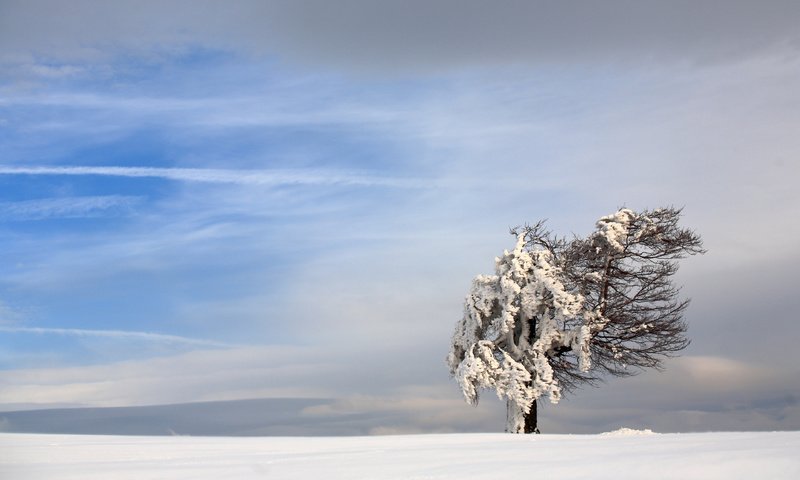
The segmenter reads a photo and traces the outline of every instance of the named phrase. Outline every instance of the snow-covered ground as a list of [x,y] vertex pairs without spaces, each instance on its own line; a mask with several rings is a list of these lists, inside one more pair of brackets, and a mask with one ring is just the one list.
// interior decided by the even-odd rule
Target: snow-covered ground
[[252,438],[198,437],[148,437],[0,434],[0,480],[92,479],[180,480],[225,479],[491,479],[505,478],[604,479],[800,479],[800,432],[665,434],[621,430],[608,435],[545,435],[469,434],[368,437],[274,437]]

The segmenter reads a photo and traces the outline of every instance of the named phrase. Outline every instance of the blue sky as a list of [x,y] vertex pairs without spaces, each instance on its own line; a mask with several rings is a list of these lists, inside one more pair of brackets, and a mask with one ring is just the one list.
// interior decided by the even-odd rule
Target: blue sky
[[797,7],[777,1],[763,7],[708,2],[705,14],[679,2],[668,16],[655,1],[635,8],[618,3],[593,17],[591,6],[501,5],[410,2],[402,8],[342,1],[334,12],[322,1],[293,6],[267,2],[72,3],[0,2],[0,350],[0,409],[52,405],[110,406],[271,397],[333,398],[332,411],[398,409],[413,413],[401,425],[378,425],[399,431],[502,428],[500,405],[489,400],[477,410],[463,404],[443,365],[449,338],[472,276],[493,270],[493,257],[512,245],[508,228],[543,218],[560,234],[587,234],[596,219],[623,205],[636,209],[669,205],[684,206],[684,223],[705,237],[708,255],[687,260],[678,279],[694,302],[687,314],[693,345],[661,375],[652,372],[581,393],[542,415],[549,430],[592,431],[616,421],[673,429],[799,428],[796,299],[792,292],[800,231],[800,196],[797,192],[800,111]]

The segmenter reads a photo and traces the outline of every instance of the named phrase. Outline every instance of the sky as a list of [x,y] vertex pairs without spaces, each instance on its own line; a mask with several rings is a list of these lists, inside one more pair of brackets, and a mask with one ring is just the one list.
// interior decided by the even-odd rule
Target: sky
[[685,316],[691,345],[662,371],[609,381],[539,410],[542,431],[584,433],[629,426],[664,431],[800,429],[800,302],[795,292],[800,236],[800,134],[800,4],[792,1],[576,1],[322,1],[0,1],[0,411],[66,406],[117,407],[250,399],[324,399],[300,412],[307,418],[372,414],[371,433],[502,431],[504,407],[487,391],[477,409],[466,405],[443,360],[472,277],[493,272],[494,257],[515,244],[508,229],[544,218],[556,233],[587,235],[598,218],[624,206],[636,210],[673,205],[683,208],[682,224],[702,235],[708,254],[684,260],[676,279],[692,302]]

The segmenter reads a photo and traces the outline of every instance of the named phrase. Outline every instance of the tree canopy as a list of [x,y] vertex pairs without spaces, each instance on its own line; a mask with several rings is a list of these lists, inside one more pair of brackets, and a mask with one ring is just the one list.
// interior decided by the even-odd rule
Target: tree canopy
[[536,430],[536,401],[543,396],[556,404],[564,394],[585,383],[594,384],[605,375],[628,376],[647,368],[661,368],[663,359],[677,353],[688,345],[683,317],[689,301],[679,298],[680,289],[671,281],[678,268],[677,260],[703,251],[700,236],[678,226],[681,211],[672,207],[639,212],[624,208],[597,221],[595,231],[587,237],[567,239],[553,235],[541,222],[511,231],[518,238],[515,248],[496,259],[495,275],[477,275],[465,300],[463,316],[456,326],[447,360],[451,373],[458,382],[467,401],[476,405],[481,389],[494,389],[498,396],[508,401],[508,432],[529,433]]

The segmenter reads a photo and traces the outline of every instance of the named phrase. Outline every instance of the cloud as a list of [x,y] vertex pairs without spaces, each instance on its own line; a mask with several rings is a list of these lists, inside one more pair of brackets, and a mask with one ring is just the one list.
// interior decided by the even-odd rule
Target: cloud
[[158,59],[158,54],[197,45],[238,50],[247,54],[270,54],[284,59],[361,70],[415,71],[503,63],[561,63],[575,61],[725,61],[777,49],[797,52],[800,41],[796,26],[800,13],[797,3],[789,0],[759,2],[711,0],[662,2],[653,0],[592,2],[508,1],[493,2],[445,0],[437,1],[376,2],[367,0],[286,2],[245,0],[223,4],[207,1],[142,2],[122,1],[101,4],[80,0],[66,4],[54,1],[5,1],[0,12],[0,51],[9,57],[21,52],[66,59],[103,57],[104,51],[114,47],[144,52]]
[[800,14],[797,4],[789,1],[777,1],[759,4],[743,1],[682,1],[665,3],[656,1],[564,2],[535,1],[519,2],[448,1],[374,2],[355,0],[332,5],[323,1],[305,2],[265,11],[266,22],[275,26],[260,38],[268,45],[276,42],[282,50],[319,62],[393,70],[424,68],[435,70],[448,67],[505,63],[561,64],[579,61],[699,61],[736,59],[776,47],[798,48],[800,36],[794,26]]
[[[122,361],[97,365],[7,370],[0,372],[0,396],[6,404],[41,404],[50,402],[99,406],[117,406],[261,398],[334,398],[368,392],[373,395],[384,395],[398,386],[398,380],[408,369],[392,360],[397,353],[382,348],[380,353],[390,352],[387,358],[368,348],[357,350],[341,345],[305,346],[269,345],[218,349],[203,349],[162,357]],[[415,384],[431,384],[430,368],[426,368],[428,377],[416,375]],[[446,376],[442,365],[439,377]],[[364,358],[372,358],[371,362],[364,362]]]
[[[162,122],[169,120],[182,127],[191,126],[210,128],[241,128],[262,126],[283,127],[365,124],[377,125],[390,124],[405,112],[398,108],[361,104],[350,104],[345,100],[332,98],[331,87],[320,82],[298,79],[298,84],[291,87],[276,85],[258,85],[268,90],[269,94],[231,95],[229,91],[220,96],[187,96],[185,92],[178,96],[146,96],[94,93],[82,93],[66,90],[51,92],[39,92],[35,95],[16,93],[0,96],[0,105],[15,108],[49,108],[82,109],[88,115],[93,113],[114,112],[115,117],[155,120]],[[49,122],[42,125],[25,125],[29,131],[64,128],[71,122]],[[93,117],[89,117],[89,122],[96,131],[104,126]],[[74,124],[82,119],[70,119]]]
[[662,432],[724,430],[783,430],[800,428],[800,417],[797,405],[800,398],[800,371],[792,365],[747,362],[728,356],[688,356],[667,360],[665,372],[648,371],[632,378],[612,379],[596,388],[585,388],[556,406],[545,405],[540,411],[540,419],[545,429],[552,430],[590,433],[606,431],[623,426],[635,428],[650,428]]
[[[205,349],[166,357],[124,361],[100,365],[28,369],[5,371],[0,374],[0,396],[8,403],[63,403],[96,406],[116,406],[137,405],[274,396],[311,397],[319,396],[318,391],[310,392],[301,386],[285,389],[304,370],[304,366],[287,364],[286,360],[311,351],[298,348],[254,348],[250,347],[216,350]],[[313,363],[312,357],[308,356],[304,363]],[[281,381],[277,387],[274,381]]]
[[[279,185],[332,185],[355,186],[374,186],[400,188],[428,188],[435,185],[422,179],[406,178],[393,178],[354,172],[344,172],[317,170],[274,170],[270,171],[182,168],[132,167],[52,166],[24,167],[10,166],[0,166],[0,175],[17,175],[108,176],[140,178],[159,178],[180,181],[211,183],[272,186]],[[91,199],[86,202],[92,203]]]
[[[506,407],[487,391],[477,408],[465,404],[456,386],[441,381],[415,385],[405,382],[392,385],[391,380],[404,365],[362,362],[364,358],[380,359],[376,352],[364,351],[352,356],[342,350],[271,346],[212,351],[198,351],[165,358],[120,362],[112,365],[6,371],[0,375],[0,393],[5,402],[0,409],[46,408],[48,403],[95,406],[124,406],[195,401],[222,401],[253,398],[316,399],[288,413],[279,421],[285,425],[303,426],[305,434],[476,431],[502,431]],[[615,380],[596,389],[587,388],[557,405],[545,404],[540,410],[540,424],[546,433],[596,433],[624,426],[669,431],[800,429],[798,374],[795,370],[775,370],[771,366],[747,364],[725,357],[687,357],[669,361],[666,373],[648,372],[638,377]],[[215,406],[220,415],[235,415],[236,404]],[[275,419],[267,415],[262,420]]]
[[[490,400],[475,408],[464,403],[455,386],[444,382],[444,366],[438,369],[424,368],[427,372],[439,370],[436,381],[414,372],[408,375],[409,365],[393,361],[403,354],[392,347],[355,351],[330,345],[322,347],[261,346],[214,350],[201,350],[160,358],[133,360],[104,365],[26,369],[0,372],[0,410],[25,410],[60,405],[109,407],[264,398],[316,399],[281,418],[267,412],[252,422],[254,427],[265,420],[303,427],[304,434],[373,434],[397,431],[446,432],[451,431],[502,431],[504,410]],[[223,418],[237,415],[237,406],[220,405],[215,412]]]
[[26,317],[25,313],[16,308],[11,307],[4,301],[0,300],[0,327],[7,325],[14,325]]
[[229,344],[209,340],[190,338],[186,337],[148,332],[125,331],[119,330],[100,330],[65,328],[16,327],[12,327],[0,326],[0,332],[19,334],[56,335],[82,337],[95,337],[122,340],[129,340],[175,344],[183,344],[195,346],[228,348],[234,346]]
[[83,218],[123,214],[128,212],[145,199],[140,196],[108,195],[104,196],[65,197],[9,202],[0,202],[0,218],[14,220],[39,220],[53,218]]
[[311,420],[315,419],[350,418],[356,416],[376,417],[383,424],[373,425],[369,433],[382,435],[418,432],[423,433],[465,431],[501,431],[504,426],[503,419],[505,411],[493,402],[484,402],[476,406],[467,406],[460,396],[453,396],[453,389],[436,386],[421,388],[401,388],[393,394],[380,396],[359,394],[349,395],[323,403],[306,407],[298,413],[300,417]]

